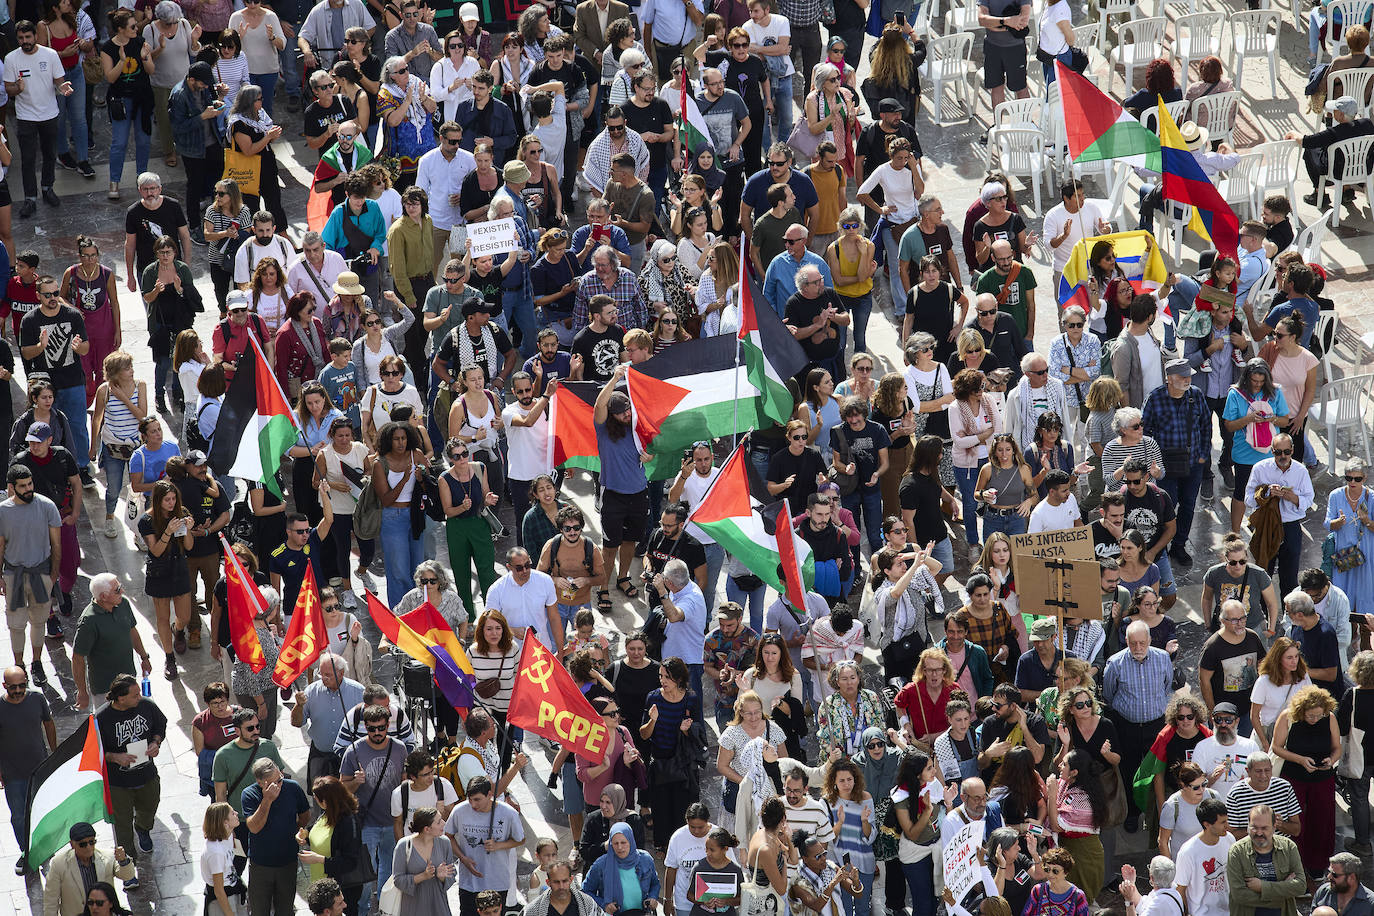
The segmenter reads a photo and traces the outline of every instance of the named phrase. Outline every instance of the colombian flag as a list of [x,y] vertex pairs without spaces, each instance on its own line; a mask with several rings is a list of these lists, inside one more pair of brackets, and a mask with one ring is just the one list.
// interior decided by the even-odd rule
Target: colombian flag
[[469,658],[448,623],[432,604],[426,602],[414,610],[398,618],[370,591],[366,595],[370,615],[386,638],[412,658],[434,670],[436,684],[456,710],[470,709],[475,700],[475,674]]
[[1220,254],[1234,259],[1237,255],[1239,222],[1235,214],[1206,175],[1182,139],[1177,126],[1161,100],[1158,105],[1162,164],[1162,192],[1164,199],[1190,205],[1194,210],[1188,228],[1210,241]]
[[1088,283],[1092,276],[1089,260],[1091,249],[1102,240],[1112,243],[1118,267],[1124,272],[1138,293],[1154,292],[1167,280],[1168,272],[1158,246],[1149,232],[1142,229],[1080,239],[1073,248],[1060,280],[1058,299],[1061,306],[1077,305],[1090,312],[1096,304],[1089,301],[1091,295]]

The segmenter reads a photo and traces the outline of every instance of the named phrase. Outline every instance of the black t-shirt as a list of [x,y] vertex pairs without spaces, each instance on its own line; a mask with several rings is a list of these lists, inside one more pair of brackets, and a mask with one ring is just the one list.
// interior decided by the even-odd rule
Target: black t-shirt
[[154,243],[163,235],[170,236],[177,247],[177,260],[188,261],[187,253],[180,250],[179,229],[187,224],[185,213],[178,201],[164,195],[160,206],[154,210],[147,209],[141,201],[134,204],[125,213],[125,233],[135,235],[135,263],[139,273],[155,260]]
[[[975,241],[982,239],[984,235],[991,235],[993,242],[1004,240],[1011,244],[1014,254],[1019,257],[1018,243],[1017,239],[1020,233],[1026,229],[1026,224],[1019,214],[1008,210],[1008,219],[998,226],[994,227],[988,224],[986,215],[975,223],[972,234]],[[986,261],[980,263],[978,267],[980,271],[986,271],[994,265],[990,252]]]
[[830,433],[832,450],[843,461],[845,456],[856,465],[856,474],[861,488],[866,487],[868,480],[877,472],[880,461],[879,450],[890,447],[890,438],[883,427],[867,419],[863,426],[856,431],[845,422],[832,428]]
[[474,270],[469,274],[466,285],[480,294],[490,308],[491,317],[499,316],[503,310],[502,282],[504,278],[499,268],[495,266],[484,276]]
[[1166,797],[1179,789],[1177,774],[1178,767],[1184,762],[1191,761],[1193,750],[1205,737],[1200,729],[1192,738],[1184,738],[1176,733],[1166,746],[1165,770],[1163,775]]
[[[105,753],[126,753],[130,743],[165,738],[168,718],[150,699],[142,698],[132,709],[118,710],[112,705],[106,705],[95,715]],[[158,758],[150,758],[135,766],[127,768],[111,764],[108,768],[109,785],[125,788],[138,788],[156,776]]]
[[1295,236],[1291,219],[1285,218],[1268,227],[1266,231],[1266,240],[1275,244],[1278,252],[1283,252],[1293,243]]
[[[69,305],[61,305],[55,315],[45,315],[41,307],[28,312],[21,321],[19,337],[21,348],[40,344],[43,329],[48,329],[49,333],[45,349],[32,359],[23,359],[26,375],[46,374],[58,390],[85,386],[85,376],[80,355],[73,350],[74,336],[88,337],[81,311]],[[84,415],[73,419],[85,423]]]
[[571,351],[573,355],[581,357],[583,364],[582,379],[603,384],[610,379],[619,363],[625,329],[619,325],[613,325],[601,332],[597,332],[589,325],[577,332],[572,342]]
[[[193,528],[203,526],[230,510],[231,501],[222,484],[217,496],[208,496],[209,482],[188,475],[173,482],[181,494],[183,505],[191,512],[194,522]],[[221,549],[216,535],[197,535],[187,555],[191,557],[204,557],[219,554]]]
[[1147,484],[1145,496],[1137,498],[1133,496],[1127,487],[1124,493],[1126,510],[1125,529],[1135,528],[1145,537],[1147,550],[1157,545],[1163,534],[1163,527],[1176,518],[1173,503],[1169,496],[1156,486]]
[[[336,94],[331,105],[327,109],[316,101],[307,106],[303,113],[305,135],[311,139],[326,133],[329,123],[341,124],[346,121],[356,118],[357,113],[353,104],[342,96]],[[320,150],[328,148],[328,144]]]
[[587,76],[580,66],[576,62],[572,65],[563,65],[556,69],[552,68],[546,60],[535,67],[530,76],[529,85],[537,86],[556,80],[564,82],[564,97],[571,101],[580,90],[588,85]]
[[736,91],[752,111],[761,111],[765,104],[762,93],[762,83],[768,76],[767,65],[757,57],[750,55],[742,62],[730,57],[722,62],[722,67],[729,67],[725,77],[725,88]]
[[[984,718],[980,735],[980,750],[985,751],[998,741],[1006,739],[1014,727],[1012,723],[1002,719],[997,713]],[[1035,741],[1043,746],[1048,746],[1049,734],[1044,718],[1034,708],[1026,708],[1026,725]],[[991,778],[1000,765],[1000,760],[996,760],[987,768],[983,770],[984,779]],[[1023,738],[1016,745],[1024,746],[1025,742]]]
[[[934,359],[942,363],[957,352],[948,338],[954,327],[954,307],[958,300],[958,292],[950,283],[943,280],[930,291],[923,290],[919,284],[919,266],[913,262],[910,269],[910,279],[918,284],[909,289],[906,313],[913,316],[912,326],[929,332],[936,340]],[[947,413],[942,410],[927,415],[927,426],[939,419],[944,419],[947,433]],[[947,259],[942,259],[943,273],[948,271]],[[941,230],[949,232],[942,225]],[[914,396],[915,392],[907,392]]]
[[889,161],[890,157],[886,147],[892,138],[903,137],[913,144],[913,154],[920,158],[920,147],[914,127],[905,121],[899,121],[894,132],[888,133],[875,121],[861,131],[855,147],[855,155],[865,157],[862,179],[867,179],[877,167]]
[[[490,192],[481,188],[478,173],[474,170],[464,177],[460,190],[460,211],[465,214],[476,209],[489,207],[496,192],[502,185],[499,178],[496,186]],[[471,276],[468,283],[472,284]]]
[[67,448],[60,446],[50,446],[48,458],[38,459],[28,448],[16,454],[11,462],[11,466],[22,465],[30,469],[33,475],[36,492],[52,500],[63,516],[71,511],[73,488],[70,478],[78,475],[79,471],[75,458]]
[[914,511],[913,523],[915,530],[909,534],[909,539],[918,544],[943,541],[948,535],[941,512],[941,487],[938,480],[924,474],[908,474],[902,478],[899,489],[899,498],[901,509]]
[[1263,643],[1255,632],[1247,629],[1243,641],[1237,645],[1224,640],[1220,633],[1213,634],[1205,644],[1198,668],[1212,672],[1210,681],[1214,702],[1232,702],[1238,710],[1249,710],[1252,688],[1258,677],[1257,663],[1265,656],[1266,650]]
[[805,511],[808,497],[818,491],[817,475],[825,472],[826,466],[818,449],[813,446],[806,446],[800,455],[793,455],[789,449],[783,448],[773,454],[768,464],[767,479],[769,483],[783,483],[789,476],[796,475],[793,484],[779,495],[787,500],[791,513],[795,515]]
[[[673,113],[667,102],[655,96],[647,106],[640,107],[632,100],[621,106],[628,126],[638,132],[662,133],[670,125],[674,123]],[[650,158],[650,169],[666,166],[668,153],[672,146],[670,141],[654,142],[646,141]]]
[[[870,413],[869,419],[881,426],[888,432],[890,440],[890,449],[904,449],[910,442],[910,435],[897,435],[897,430],[901,427],[906,413],[914,411],[915,407],[913,400],[908,396],[904,401],[904,409],[902,414],[895,416],[889,416],[874,406]],[[933,432],[927,425],[927,433]],[[943,410],[939,413],[943,416]]]
[[1119,559],[1121,552],[1119,539],[1107,529],[1101,520],[1092,522],[1091,527],[1094,544],[1094,555],[1097,560],[1108,558]]
[[[797,292],[786,302],[785,313],[786,322],[798,328],[810,326],[825,309],[832,306],[839,312],[848,312],[837,293],[831,288],[825,288],[821,294],[812,300]],[[799,340],[802,349],[814,364],[834,358],[839,349],[839,339],[836,327],[831,325],[824,334],[824,338],[818,342],[813,342],[810,336]]]
[[[149,551],[145,555],[145,572],[147,580],[165,579],[169,582],[185,569],[185,561],[186,551],[180,538],[173,536],[167,540],[166,548],[160,556],[155,557]],[[155,528],[151,514],[145,512],[136,523],[140,538],[161,537]],[[169,522],[170,527],[176,522]],[[181,570],[177,569],[180,563]]]
[[[928,255],[938,257],[940,264],[941,278],[942,282],[951,282],[948,259],[948,253],[955,249],[949,228],[941,223],[933,233],[927,233],[921,229],[921,235]],[[937,335],[937,351],[940,339]]]
[[[436,354],[436,358],[451,367],[451,372],[456,374],[460,367],[456,364],[459,356],[457,334],[467,334],[465,326],[461,326],[445,337]],[[491,332],[497,350],[503,357],[513,349],[509,336],[504,330],[489,322]],[[468,337],[472,347],[474,365],[488,366],[483,336],[479,333],[478,338]]]

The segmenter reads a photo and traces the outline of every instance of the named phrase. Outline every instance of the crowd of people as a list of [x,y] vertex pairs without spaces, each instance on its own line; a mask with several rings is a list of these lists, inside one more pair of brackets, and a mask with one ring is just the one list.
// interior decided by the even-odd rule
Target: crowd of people
[[[1119,889],[1134,916],[1167,898],[1194,916],[1294,914],[1300,897],[1340,914],[1369,908],[1370,780],[1374,757],[1374,651],[1361,651],[1351,615],[1374,630],[1374,491],[1356,460],[1327,499],[1328,563],[1303,563],[1303,527],[1323,472],[1306,419],[1322,382],[1316,327],[1326,273],[1293,249],[1292,200],[1272,195],[1241,229],[1237,258],[1204,251],[1197,274],[1146,282],[1134,257],[1119,262],[1109,217],[1070,179],[1034,234],[1004,173],[989,171],[959,228],[929,190],[917,124],[925,43],[913,4],[750,0],[539,3],[500,26],[477,7],[323,0],[315,6],[198,0],[75,10],[73,0],[13,11],[3,85],[16,113],[26,220],[58,205],[56,165],[93,179],[94,110],[109,115],[111,201],[134,139],[137,199],[126,209],[123,289],[94,237],[79,235],[75,265],[17,250],[1,304],[0,383],[22,373],[27,409],[0,404],[8,495],[0,505],[0,559],[13,659],[0,708],[0,774],[21,850],[30,777],[58,741],[51,697],[95,713],[109,769],[113,850],[83,821],[48,864],[19,858],[17,875],[44,875],[45,914],[120,915],[150,874],[168,729],[191,734],[205,807],[197,853],[207,915],[316,914],[587,916],[660,910],[667,916],[870,916],[876,886],[889,913],[1086,916],[1102,889]],[[731,443],[696,441],[669,480],[648,479],[625,371],[687,340],[741,331],[743,277],[806,354],[787,416],[748,437],[747,463],[811,551],[815,581],[798,607],[693,522]],[[482,701],[460,718],[420,672],[432,703],[416,708],[380,682],[364,588],[399,613],[432,604],[466,645]],[[259,351],[294,411],[299,433],[274,480],[238,479],[209,466],[226,391]],[[591,761],[523,732],[506,719],[525,641],[534,636],[560,659],[611,735],[604,759]],[[1020,610],[1012,538],[1085,526],[1100,575],[1101,603],[1042,618]],[[1027,95],[1029,10],[1013,0],[986,0],[981,80],[993,103]],[[584,500],[577,471],[554,466],[550,403],[565,381],[596,382],[593,422],[600,467]],[[286,689],[270,678],[308,569],[317,583],[329,643],[310,673]],[[142,582],[90,574],[88,608],[74,607],[86,490],[104,497],[93,531],[144,553]],[[265,599],[253,625],[268,666],[253,672],[231,640],[221,536]],[[1212,552],[1198,607],[1210,634],[1194,678],[1178,664],[1177,576]],[[511,785],[531,775],[528,752],[552,751],[547,815],[566,819],[571,838],[538,835]],[[1081,61],[1067,0],[1057,0],[1037,25],[1044,82]],[[983,822],[980,881],[960,900],[944,885],[947,843],[972,821]],[[1320,155],[1336,140],[1374,132],[1360,100],[1331,100],[1332,127],[1301,138],[1320,197]],[[281,151],[302,135],[311,178],[308,230],[288,219]],[[163,678],[204,701],[192,719],[151,694],[154,659],[138,617],[153,623]],[[154,378],[138,377],[119,297],[142,296]],[[1128,110],[1185,97],[1171,61],[1153,61]],[[1181,131],[1208,176],[1236,167],[1235,153],[1191,120]],[[1220,499],[1232,530],[1218,551],[1191,534],[1198,506]],[[1116,852],[1118,830],[1149,834],[1148,895]],[[1080,242],[1089,249],[1084,296],[1046,304]],[[884,373],[868,341],[872,320],[891,320],[902,367]],[[474,258],[472,226],[509,219],[512,248]],[[309,743],[305,766],[287,767],[277,741],[287,718]],[[1206,57],[1187,98],[1224,90],[1221,61]],[[185,171],[179,199],[148,166],[155,138],[167,168]],[[1138,225],[1147,232],[1163,200],[1147,176]],[[1337,787],[1347,798],[1354,834],[1338,852]],[[44,641],[72,636],[70,680]],[[0,191],[0,244],[13,251],[8,191]],[[1358,24],[1346,30],[1352,54],[1369,42]],[[523,848],[538,867],[516,879]]]

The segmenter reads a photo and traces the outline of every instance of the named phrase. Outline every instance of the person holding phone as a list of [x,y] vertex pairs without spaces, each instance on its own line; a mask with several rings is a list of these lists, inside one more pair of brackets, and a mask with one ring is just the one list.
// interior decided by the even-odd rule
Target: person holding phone
[[1335,833],[1335,765],[1341,754],[1341,740],[1336,717],[1336,700],[1322,687],[1312,685],[1297,690],[1274,724],[1271,752],[1284,761],[1279,776],[1289,781],[1302,808],[1302,831],[1294,838],[1310,883],[1325,874],[1333,850]]
[[[145,591],[153,601],[159,640],[165,652],[164,673],[169,681],[178,677],[176,655],[185,653],[187,646],[185,631],[191,615],[191,581],[185,555],[195,542],[191,530],[191,514],[182,503],[180,492],[168,479],[154,483],[149,501],[150,509],[138,519],[137,529],[146,546]],[[175,627],[169,619],[169,613],[175,609]]]
[[[802,828],[792,834],[792,841],[800,860],[789,890],[789,898],[817,916],[853,916],[854,898],[864,895],[864,889],[847,853],[843,857],[843,865],[839,867],[828,858],[828,845]],[[841,888],[846,892],[842,897],[837,893]]]

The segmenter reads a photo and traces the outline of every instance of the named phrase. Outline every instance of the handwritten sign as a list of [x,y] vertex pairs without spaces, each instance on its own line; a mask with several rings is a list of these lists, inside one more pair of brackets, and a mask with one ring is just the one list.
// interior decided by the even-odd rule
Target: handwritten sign
[[467,226],[468,237],[472,243],[471,254],[473,258],[511,252],[518,248],[515,224],[513,218],[508,217],[501,219],[478,223],[472,223]]
[[943,857],[943,868],[944,884],[956,902],[962,902],[969,891],[981,884],[982,869],[978,855],[984,839],[985,823],[981,818],[962,825],[944,844]]
[[1012,551],[1014,556],[1024,556],[1042,558],[1059,558],[1073,560],[1091,560],[1095,558],[1091,528],[1084,526],[1012,536]]

